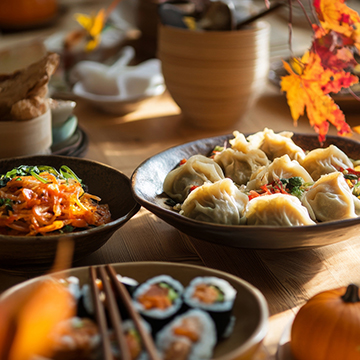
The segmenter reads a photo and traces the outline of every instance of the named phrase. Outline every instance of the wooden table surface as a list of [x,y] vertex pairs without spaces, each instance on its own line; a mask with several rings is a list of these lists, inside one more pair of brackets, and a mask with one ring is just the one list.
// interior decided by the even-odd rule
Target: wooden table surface
[[[133,218],[114,234],[104,246],[94,253],[78,262],[75,266],[134,261],[167,261],[194,264],[222,270],[237,275],[257,287],[264,295],[268,302],[270,313],[270,329],[265,341],[264,353],[258,358],[267,359],[274,359],[277,345],[285,326],[292,318],[297,309],[310,297],[321,291],[351,283],[360,283],[360,242],[356,239],[317,249],[297,251],[274,251],[239,249],[229,248],[192,238],[180,232],[143,208]],[[285,98],[275,86],[269,83],[257,103],[252,107],[247,115],[231,128],[219,130],[196,129],[185,123],[180,110],[173,101],[168,93],[153,99],[137,111],[122,117],[106,114],[99,111],[79,99],[75,111],[80,125],[89,137],[89,147],[84,157],[110,165],[122,171],[129,177],[138,165],[146,159],[172,146],[207,137],[231,133],[235,129],[245,133],[260,131],[265,127],[271,128],[275,131],[288,130],[298,132],[313,133],[306,118],[301,119],[297,127],[293,125]],[[25,279],[0,273],[0,292]],[[348,122],[353,126],[360,123],[360,119],[355,110],[346,114]],[[335,134],[334,128],[329,133]]]

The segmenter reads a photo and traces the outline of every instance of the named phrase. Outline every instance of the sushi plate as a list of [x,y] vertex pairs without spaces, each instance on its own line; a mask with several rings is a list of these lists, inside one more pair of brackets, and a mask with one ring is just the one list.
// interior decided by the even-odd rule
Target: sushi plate
[[[261,344],[268,330],[268,308],[266,300],[259,290],[245,281],[228,273],[203,267],[185,264],[165,262],[133,262],[125,263],[113,264],[115,271],[121,275],[133,278],[140,283],[156,275],[166,274],[171,276],[179,281],[185,286],[195,277],[200,276],[215,276],[227,280],[237,291],[237,295],[233,311],[236,320],[231,336],[217,343],[214,353],[214,358],[219,360],[248,359],[256,353],[261,348]],[[3,306],[11,306],[12,301],[19,296],[24,296],[35,286],[46,278],[46,275],[26,281],[13,287],[3,293],[0,297],[0,308]],[[89,267],[73,268],[60,274],[65,278],[71,276],[75,276],[79,278],[80,284],[89,283]]]

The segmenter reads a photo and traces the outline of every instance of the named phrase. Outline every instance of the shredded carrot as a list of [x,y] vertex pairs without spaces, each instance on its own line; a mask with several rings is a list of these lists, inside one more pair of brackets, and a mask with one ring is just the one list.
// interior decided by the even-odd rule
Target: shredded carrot
[[68,225],[75,228],[86,228],[90,226],[98,226],[107,223],[111,221],[111,215],[107,205],[100,205],[96,202],[101,199],[96,196],[86,193],[79,182],[75,179],[66,179],[58,178],[49,173],[45,172],[40,175],[47,182],[45,183],[32,176],[17,176],[10,180],[4,187],[0,188],[0,200],[2,200],[2,205],[0,205],[0,233],[12,235],[33,235],[50,233],[61,229]]
[[263,190],[264,193],[268,195],[271,195],[272,194],[270,190],[268,189],[267,185],[264,185],[259,187],[261,188],[259,189]]

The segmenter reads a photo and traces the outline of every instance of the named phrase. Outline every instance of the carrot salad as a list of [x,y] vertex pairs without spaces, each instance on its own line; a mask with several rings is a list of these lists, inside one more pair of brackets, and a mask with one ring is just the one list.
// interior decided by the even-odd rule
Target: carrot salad
[[87,193],[81,180],[67,166],[62,166],[59,172],[53,168],[48,166],[31,167],[27,166],[22,166],[0,176],[0,234],[15,235],[43,235],[55,232],[70,232],[80,228],[82,229],[105,224],[111,221],[111,216],[108,206],[97,204],[101,199],[97,196]]

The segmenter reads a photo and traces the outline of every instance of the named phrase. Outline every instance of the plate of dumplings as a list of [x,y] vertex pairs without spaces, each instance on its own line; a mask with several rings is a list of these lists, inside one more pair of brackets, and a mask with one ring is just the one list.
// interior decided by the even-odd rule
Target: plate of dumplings
[[313,248],[355,238],[360,228],[360,143],[346,137],[328,136],[323,145],[319,143],[317,135],[293,133],[289,131],[276,133],[270,128],[253,134],[244,134],[236,130],[231,134],[199,140],[170,148],[148,159],[138,166],[131,178],[133,195],[140,204],[163,220],[189,236],[225,246],[256,249],[290,249]]

